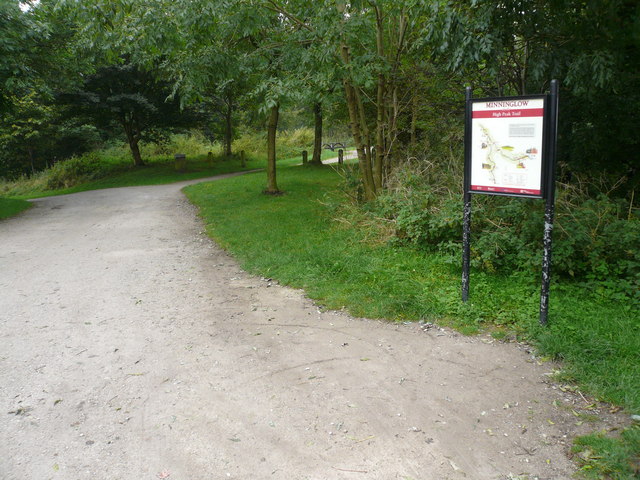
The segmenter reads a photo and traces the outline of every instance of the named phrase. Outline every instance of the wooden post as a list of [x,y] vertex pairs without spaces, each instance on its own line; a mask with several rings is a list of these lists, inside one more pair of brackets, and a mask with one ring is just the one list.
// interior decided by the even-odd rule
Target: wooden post
[[344,160],[344,153],[343,149],[339,149],[338,152],[338,162],[341,166],[343,164]]
[[308,152],[305,150],[303,150],[302,153],[302,161],[303,165],[306,165],[308,161]]
[[209,167],[213,167],[214,165],[214,159],[213,155],[211,151],[209,151],[207,155],[207,162]]
[[241,149],[240,154],[241,167],[244,168],[246,167],[246,162],[245,151]]
[[182,173],[186,171],[186,167],[187,163],[185,154],[176,154],[174,155],[175,163],[175,167],[176,171]]

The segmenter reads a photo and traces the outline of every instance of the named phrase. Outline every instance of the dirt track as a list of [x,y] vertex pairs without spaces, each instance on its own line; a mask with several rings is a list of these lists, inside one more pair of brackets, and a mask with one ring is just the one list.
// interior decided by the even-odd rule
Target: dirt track
[[354,318],[339,312],[322,312],[301,293],[243,273],[234,261],[201,233],[202,225],[176,185],[104,190],[38,200],[32,210],[0,225],[0,478],[7,480],[56,479],[190,480],[219,479],[501,479],[514,478],[569,479],[574,469],[567,455],[571,437],[581,428],[593,430],[603,423],[578,426],[573,410],[586,405],[580,396],[562,392],[548,381],[549,364],[539,365],[522,346],[495,342],[488,337],[469,338],[428,325],[396,325]]

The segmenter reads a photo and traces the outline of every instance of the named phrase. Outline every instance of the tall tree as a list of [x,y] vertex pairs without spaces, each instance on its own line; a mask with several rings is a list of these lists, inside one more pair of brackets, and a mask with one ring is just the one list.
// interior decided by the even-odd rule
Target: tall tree
[[55,91],[75,85],[81,80],[81,74],[90,70],[83,56],[72,55],[72,46],[75,41],[74,26],[68,17],[59,13],[53,6],[52,0],[25,2],[6,0],[0,3],[0,123],[0,175],[4,176],[32,172],[43,168],[57,157],[66,156],[83,151],[93,145],[96,138],[96,130],[65,118],[63,109],[54,102]]
[[101,68],[86,78],[81,88],[74,92],[62,95],[68,103],[77,107],[78,113],[92,119],[94,124],[104,129],[112,128],[114,124],[118,125],[125,136],[131,152],[134,165],[139,166],[144,165],[139,146],[140,140],[157,138],[162,131],[176,130],[195,124],[196,115],[181,111],[178,99],[166,100],[172,91],[167,84],[159,81],[150,73],[142,70],[128,63]]
[[[630,153],[640,150],[640,141],[632,126],[640,123],[640,13],[640,5],[634,0],[567,0],[547,2],[539,0],[510,0],[499,2],[484,0],[434,0],[430,24],[430,39],[440,57],[446,60],[450,68],[478,80],[474,86],[485,94],[502,95],[544,92],[552,78],[560,79],[562,88],[559,133],[559,153],[563,162],[576,170],[606,171],[627,177],[627,189],[633,189],[640,181],[640,155]],[[614,142],[610,132],[616,132]]]
[[398,136],[398,117],[410,102],[410,95],[400,90],[403,73],[402,68],[408,56],[419,55],[418,28],[424,22],[421,15],[425,8],[420,2],[387,0],[343,2],[324,1],[311,4],[298,0],[291,0],[286,2],[269,1],[270,5],[286,18],[298,24],[300,34],[306,35],[312,47],[307,49],[311,57],[309,64],[316,63],[316,68],[311,71],[303,71],[302,75],[315,77],[318,84],[327,78],[327,71],[336,71],[341,82],[349,118],[349,123],[358,154],[358,160],[365,199],[372,200],[384,187],[386,171],[390,164],[390,158]]
[[[230,0],[223,2],[211,2],[206,0],[178,1],[158,0],[151,2],[135,2],[131,0],[88,0],[78,3],[67,0],[82,20],[88,37],[122,53],[127,53],[135,64],[156,65],[174,85],[174,91],[180,93],[183,103],[198,101],[213,93],[225,97],[231,84],[243,82],[250,85],[246,94],[252,97],[257,107],[268,120],[268,128],[277,127],[277,110],[288,92],[287,88],[279,88],[283,83],[280,78],[283,62],[286,58],[281,50],[282,36],[286,34],[286,20],[264,6],[268,2],[252,0]],[[275,136],[270,135],[267,192],[274,193],[278,191],[275,179]]]

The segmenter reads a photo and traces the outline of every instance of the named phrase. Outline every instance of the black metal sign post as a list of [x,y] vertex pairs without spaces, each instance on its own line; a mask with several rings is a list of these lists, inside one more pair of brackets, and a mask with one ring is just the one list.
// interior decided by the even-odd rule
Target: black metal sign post
[[541,325],[547,325],[548,321],[550,277],[552,245],[552,237],[555,203],[555,183],[557,128],[559,86],[557,80],[552,80],[550,85],[549,118],[547,125],[547,154],[546,183],[545,187],[546,193],[546,202],[544,222],[542,277],[540,308],[540,315],[539,320]]
[[462,302],[468,301],[470,268],[470,251],[471,229],[471,216],[472,208],[471,195],[469,188],[471,157],[471,111],[472,91],[471,87],[466,87],[465,98],[466,103],[465,116],[465,137],[464,135],[465,149],[464,184],[463,204],[463,254],[462,277]]
[[551,238],[553,230],[558,102],[558,81],[552,80],[549,94],[511,97],[473,99],[471,87],[467,87],[465,97],[465,147],[462,280],[462,302],[468,301],[470,280],[470,257],[472,194],[484,194],[546,199],[540,313],[540,324],[547,325],[548,314],[551,256]]

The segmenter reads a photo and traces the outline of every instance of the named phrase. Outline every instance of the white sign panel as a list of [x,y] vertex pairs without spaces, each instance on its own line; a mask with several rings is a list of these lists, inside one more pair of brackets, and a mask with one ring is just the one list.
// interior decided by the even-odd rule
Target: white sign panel
[[540,196],[542,191],[543,172],[542,163],[544,120],[544,98],[515,99],[473,101],[472,106],[470,191],[491,193]]

